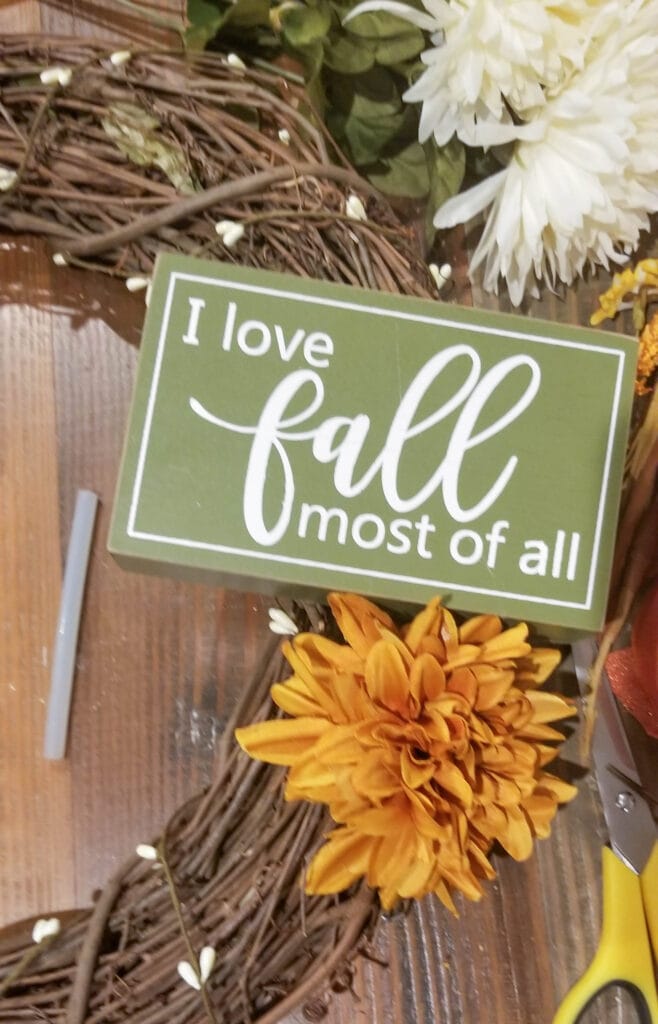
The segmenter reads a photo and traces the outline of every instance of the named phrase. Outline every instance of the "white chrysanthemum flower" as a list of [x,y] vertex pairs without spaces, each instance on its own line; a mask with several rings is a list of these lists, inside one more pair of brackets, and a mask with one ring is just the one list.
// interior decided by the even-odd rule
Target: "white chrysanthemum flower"
[[[545,88],[555,87],[579,64],[593,6],[588,0],[465,0],[422,0],[428,14],[396,0],[367,0],[350,12],[346,21],[362,12],[384,10],[404,18],[430,33],[434,46],[420,56],[427,69],[404,94],[405,101],[422,103],[418,138],[423,142],[433,134],[439,146],[446,144],[455,133],[467,144],[487,146],[508,141],[517,135],[509,109],[523,119],[545,104]],[[495,125],[493,134],[483,134],[483,126]]]
[[658,90],[656,86],[656,54],[658,50],[658,0],[636,0],[623,6],[608,4],[586,55],[585,66],[548,99],[542,114],[528,127],[528,138],[517,142],[508,167],[443,205],[435,217],[435,227],[447,228],[468,220],[491,206],[484,229],[470,266],[471,273],[484,263],[483,285],[487,291],[497,291],[499,276],[505,277],[513,304],[520,303],[532,273],[552,286],[559,280],[569,285],[585,266],[623,262],[638,245],[640,232],[649,227],[649,214],[658,210],[658,148],[655,143],[655,127],[658,122]]

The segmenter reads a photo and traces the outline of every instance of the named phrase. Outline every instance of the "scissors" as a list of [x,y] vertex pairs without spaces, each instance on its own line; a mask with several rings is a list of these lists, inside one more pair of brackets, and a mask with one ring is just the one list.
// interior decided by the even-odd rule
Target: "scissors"
[[[599,693],[592,746],[593,763],[600,791],[610,843],[602,851],[603,919],[598,949],[590,965],[562,1002],[552,1024],[575,1024],[596,997],[609,986],[622,986],[631,993],[641,1024],[658,1024],[658,998],[655,969],[658,958],[658,829],[645,799],[620,713],[605,673]],[[574,661],[581,686],[593,659],[594,643],[585,639],[572,646]]]

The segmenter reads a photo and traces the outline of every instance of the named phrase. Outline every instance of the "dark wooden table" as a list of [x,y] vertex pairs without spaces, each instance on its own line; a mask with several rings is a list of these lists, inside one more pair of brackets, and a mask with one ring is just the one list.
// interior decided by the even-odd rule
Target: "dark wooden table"
[[[64,908],[84,906],[136,843],[155,836],[174,808],[211,779],[216,738],[236,696],[268,640],[266,599],[121,572],[106,552],[106,537],[137,357],[144,298],[99,275],[53,266],[46,244],[31,238],[2,238],[0,246],[0,925]],[[600,912],[600,848],[605,835],[593,779],[580,772],[579,798],[559,812],[552,834],[524,865],[497,856],[498,879],[480,904],[462,902],[459,922],[430,899],[379,927],[378,951],[389,967],[365,962],[357,969],[354,992],[333,999],[327,1024],[549,1024],[560,999],[588,964],[598,941]],[[46,763],[41,757],[45,709],[63,565],[76,490],[84,486],[101,497],[82,622],[68,757],[61,763]],[[78,4],[0,3],[0,30],[97,31]],[[533,305],[533,313],[584,324],[595,292],[583,288],[565,301]],[[617,994],[590,1011],[587,1024],[625,1024],[637,1018]],[[484,295],[461,288],[459,300],[485,305]]]

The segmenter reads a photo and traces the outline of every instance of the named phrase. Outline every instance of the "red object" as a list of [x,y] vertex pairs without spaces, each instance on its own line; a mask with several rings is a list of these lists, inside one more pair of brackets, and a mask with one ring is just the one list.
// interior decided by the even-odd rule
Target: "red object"
[[631,714],[637,719],[649,735],[658,738],[658,581],[656,581],[642,602],[633,624],[630,647],[610,654],[606,662],[606,667],[614,693]]

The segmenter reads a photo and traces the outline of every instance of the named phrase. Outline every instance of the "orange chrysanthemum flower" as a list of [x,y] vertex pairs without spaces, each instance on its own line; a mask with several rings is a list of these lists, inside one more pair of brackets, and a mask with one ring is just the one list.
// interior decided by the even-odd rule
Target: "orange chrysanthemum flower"
[[564,738],[547,724],[575,713],[573,706],[563,697],[536,690],[559,662],[559,651],[530,648],[525,623],[506,630],[496,616],[478,616],[459,626],[437,598],[400,631],[388,615],[360,596],[332,594],[328,600],[348,647],[316,634],[301,634],[282,648],[295,674],[272,688],[273,701],[293,718],[261,722],[235,731],[239,744],[254,758],[289,767],[285,795],[288,800],[303,799],[325,803],[338,827],[329,833],[306,873],[306,889],[311,895],[339,892],[364,875],[388,910],[399,898],[417,898],[433,891],[454,912],[451,889],[477,900],[482,894],[481,880],[496,876],[487,856],[496,840],[515,860],[529,857],[535,836],[547,836],[557,805],[575,796],[575,788],[542,770],[557,752],[549,743]]

